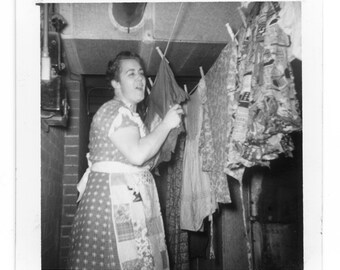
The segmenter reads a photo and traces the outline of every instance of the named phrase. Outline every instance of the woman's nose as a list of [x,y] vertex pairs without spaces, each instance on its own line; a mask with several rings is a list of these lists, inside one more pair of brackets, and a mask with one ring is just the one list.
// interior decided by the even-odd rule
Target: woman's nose
[[138,74],[137,79],[137,80],[141,80],[144,81],[145,79],[145,78],[144,74]]

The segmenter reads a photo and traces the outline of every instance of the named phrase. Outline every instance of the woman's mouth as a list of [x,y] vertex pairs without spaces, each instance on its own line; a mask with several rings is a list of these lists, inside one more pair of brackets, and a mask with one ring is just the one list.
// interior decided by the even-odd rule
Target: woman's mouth
[[140,91],[143,91],[144,90],[144,86],[140,85],[142,86],[137,86],[136,89]]

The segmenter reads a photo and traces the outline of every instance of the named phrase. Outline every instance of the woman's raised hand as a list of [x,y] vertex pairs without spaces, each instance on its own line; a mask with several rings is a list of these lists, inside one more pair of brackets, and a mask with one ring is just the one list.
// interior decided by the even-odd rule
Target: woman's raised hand
[[174,106],[170,107],[170,108],[165,116],[163,120],[163,123],[170,129],[172,129],[178,126],[180,126],[179,125],[181,121],[181,116],[184,112],[182,108],[179,104],[175,104]]

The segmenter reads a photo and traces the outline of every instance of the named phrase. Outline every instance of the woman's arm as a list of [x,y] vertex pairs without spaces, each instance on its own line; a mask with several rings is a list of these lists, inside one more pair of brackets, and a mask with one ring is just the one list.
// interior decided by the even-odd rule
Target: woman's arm
[[181,118],[181,114],[183,114],[183,110],[179,105],[175,105],[168,111],[166,115],[162,121],[151,133],[146,136],[141,138],[137,127],[132,126],[121,128],[109,135],[111,140],[122,154],[133,164],[139,166],[143,164],[157,153],[169,134],[170,130],[174,128],[180,124]]

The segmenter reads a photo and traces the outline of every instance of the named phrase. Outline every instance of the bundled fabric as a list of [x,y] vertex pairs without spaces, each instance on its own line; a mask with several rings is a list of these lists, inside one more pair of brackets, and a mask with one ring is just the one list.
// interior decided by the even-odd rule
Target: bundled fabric
[[[154,84],[151,91],[148,102],[148,109],[145,121],[146,126],[147,126],[151,132],[164,117],[171,106],[175,104],[179,104],[183,102],[188,99],[188,95],[183,89],[179,87],[174,77],[174,75],[165,59],[163,58],[160,65]],[[158,159],[157,164],[171,159],[171,153],[174,152],[178,135],[185,130],[182,124],[177,128],[173,129],[169,134],[167,138],[160,151],[160,155]]]

